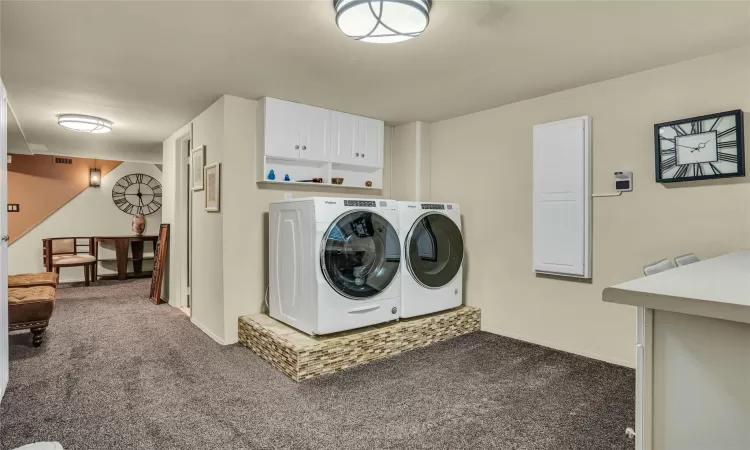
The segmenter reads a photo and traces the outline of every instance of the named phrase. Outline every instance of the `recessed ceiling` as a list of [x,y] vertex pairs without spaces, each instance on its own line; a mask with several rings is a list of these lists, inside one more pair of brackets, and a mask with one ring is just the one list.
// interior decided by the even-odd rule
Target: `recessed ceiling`
[[[163,140],[225,93],[253,99],[272,96],[382,119],[393,125],[418,120],[432,122],[750,44],[750,3],[733,1],[601,2],[469,2],[436,0],[433,5],[429,27],[420,37],[399,44],[379,45],[353,41],[336,28],[332,1],[160,2],[49,2],[3,1],[1,31],[2,77],[18,119],[29,142],[56,152],[89,151],[105,157],[108,152],[159,152]],[[85,135],[64,130],[57,126],[56,116],[67,112],[103,117],[114,122],[114,132],[104,135]]]

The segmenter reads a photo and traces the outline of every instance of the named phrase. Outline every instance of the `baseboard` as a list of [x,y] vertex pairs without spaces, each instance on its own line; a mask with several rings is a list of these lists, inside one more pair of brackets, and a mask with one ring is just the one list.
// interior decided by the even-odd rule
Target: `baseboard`
[[221,345],[228,345],[219,336],[215,334],[206,327],[198,322],[193,318],[191,317],[190,321],[193,324],[210,337],[215,341]]
[[[530,343],[581,356],[606,362],[617,365],[635,369],[635,363],[594,353],[583,351],[576,349],[572,349],[552,343],[517,335],[499,330],[489,327],[482,326],[482,330],[490,333]],[[635,352],[635,343],[633,346]]]
[[[73,283],[84,282],[86,278],[80,277],[82,278],[69,278],[61,279],[60,278],[59,283]],[[92,284],[95,281],[103,281],[101,280],[91,280]],[[117,280],[107,280],[110,281],[119,281]]]

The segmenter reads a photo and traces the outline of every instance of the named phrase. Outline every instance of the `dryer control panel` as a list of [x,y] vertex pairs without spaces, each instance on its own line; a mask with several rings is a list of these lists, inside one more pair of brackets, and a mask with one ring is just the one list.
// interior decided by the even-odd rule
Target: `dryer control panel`
[[444,210],[446,205],[442,204],[430,204],[422,203],[421,206],[423,210]]

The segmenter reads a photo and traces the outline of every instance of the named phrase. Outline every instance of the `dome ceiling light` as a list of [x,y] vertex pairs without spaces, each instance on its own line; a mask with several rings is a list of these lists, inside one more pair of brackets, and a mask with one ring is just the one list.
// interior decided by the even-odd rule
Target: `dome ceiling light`
[[97,117],[77,114],[63,114],[58,116],[58,123],[61,127],[75,131],[101,134],[111,132],[113,123],[111,121]]
[[429,14],[432,4],[432,0],[334,0],[334,6],[336,13],[336,22],[339,28],[347,35],[357,40],[376,43],[392,43],[404,41],[420,35],[426,28],[429,22]]

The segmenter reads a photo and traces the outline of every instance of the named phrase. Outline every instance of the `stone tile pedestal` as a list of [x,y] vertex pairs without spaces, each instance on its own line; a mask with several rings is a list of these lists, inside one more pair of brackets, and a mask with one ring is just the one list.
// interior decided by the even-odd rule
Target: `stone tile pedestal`
[[265,314],[239,317],[239,342],[294,380],[300,381],[321,375],[335,372],[398,354],[468,333],[480,330],[480,310],[474,307],[462,306],[451,310],[416,318],[402,320],[330,335],[312,337],[273,319]]

